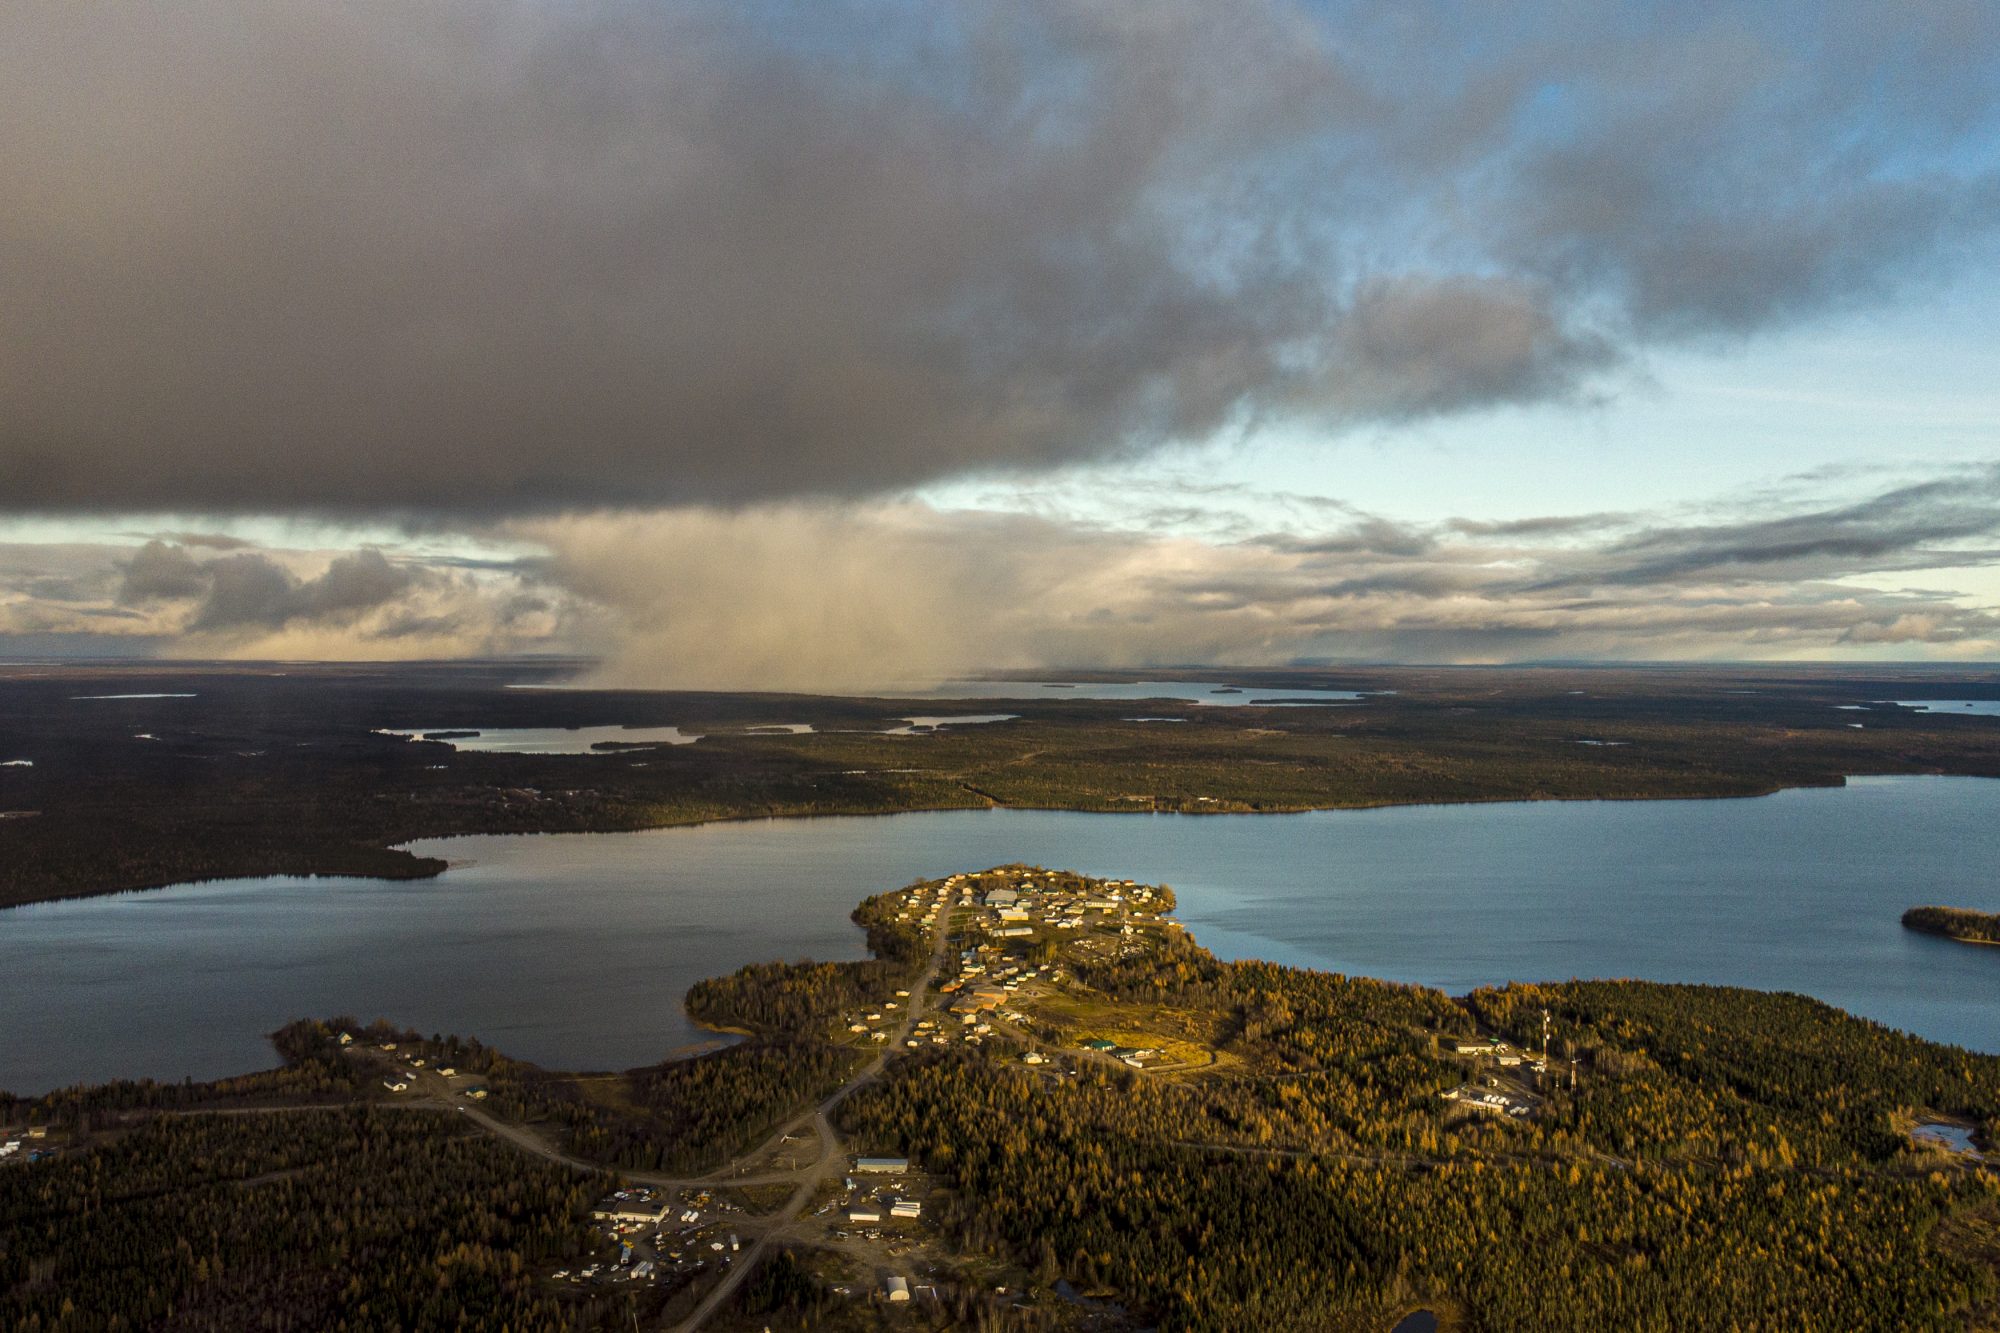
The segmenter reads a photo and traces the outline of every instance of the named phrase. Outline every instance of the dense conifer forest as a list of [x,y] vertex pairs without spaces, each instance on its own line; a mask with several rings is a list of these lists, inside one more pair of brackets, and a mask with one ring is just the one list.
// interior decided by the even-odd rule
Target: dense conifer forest
[[2000,915],[1947,907],[1923,906],[1909,909],[1902,917],[1902,924],[1909,929],[1974,943],[2000,944]]
[[622,1313],[609,1305],[557,1301],[536,1275],[548,1260],[580,1255],[592,1239],[580,1222],[594,1189],[589,1177],[525,1160],[517,1152],[441,1117],[366,1106],[276,1114],[155,1115],[90,1151],[0,1172],[0,1326],[19,1331],[152,1328],[239,1330],[506,1328],[531,1333],[609,1325]]

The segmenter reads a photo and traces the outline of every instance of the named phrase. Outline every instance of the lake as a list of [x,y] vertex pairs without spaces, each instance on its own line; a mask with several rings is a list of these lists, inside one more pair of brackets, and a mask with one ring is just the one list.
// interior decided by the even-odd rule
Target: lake
[[599,745],[653,746],[690,744],[699,741],[701,736],[682,733],[678,727],[632,727],[602,725],[570,728],[470,728],[378,729],[378,734],[417,739],[429,737],[443,741],[455,750],[506,753],[578,755],[594,753]]
[[1182,701],[1204,706],[1284,705],[1289,706],[1337,704],[1364,701],[1369,695],[1360,692],[1307,688],[1258,688],[1225,683],[1158,680],[1135,682],[1033,682],[994,680],[953,681],[918,692],[934,697],[956,699],[1007,699],[1129,701],[1161,700]]
[[23,1094],[114,1075],[209,1078],[271,1063],[262,1035],[294,1016],[348,1014],[481,1037],[521,1057],[567,1068],[618,1068],[651,1061],[703,1037],[679,1011],[691,982],[757,959],[863,956],[847,914],[862,896],[924,877],[1018,860],[1173,885],[1196,938],[1217,952],[1465,990],[1506,980],[1629,976],[1800,991],[1935,1039],[2000,1052],[2000,954],[1901,929],[1900,912],[1917,903],[2000,909],[2000,781],[1897,776],[1750,800],[1485,804],[1265,816],[1098,815],[1021,810],[729,823],[636,833],[463,838],[413,844],[455,865],[435,881],[244,879],[17,908],[0,915],[0,1087]]
[[2000,716],[2000,700],[1957,700],[1932,699],[1928,700],[1899,700],[1893,701],[1897,706],[1912,709],[1920,712],[1985,717]]

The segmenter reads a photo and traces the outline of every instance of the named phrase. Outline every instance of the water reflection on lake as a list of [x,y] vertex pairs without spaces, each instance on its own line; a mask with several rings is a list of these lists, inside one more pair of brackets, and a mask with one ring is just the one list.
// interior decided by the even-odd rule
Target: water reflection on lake
[[1979,716],[2000,716],[2000,700],[1987,700],[1931,699],[1927,700],[1897,700],[1893,702],[1898,706],[1928,713]]
[[1911,1136],[1920,1142],[1942,1147],[1950,1151],[1969,1154],[1975,1152],[1973,1131],[1970,1127],[1948,1123],[1924,1122],[1914,1126]]
[[541,1063],[611,1069],[649,1061],[702,1036],[682,1016],[679,998],[696,979],[769,957],[859,958],[862,938],[846,917],[860,897],[919,878],[1018,860],[1174,885],[1188,926],[1215,951],[1464,990],[1506,980],[1621,975],[1800,991],[1930,1037],[2000,1052],[2000,953],[1903,930],[1899,914],[1919,900],[2000,909],[1990,870],[2000,852],[2000,784],[1977,778],[1876,778],[1753,800],[1459,805],[1274,816],[1097,815],[1033,811],[975,811],[865,818],[744,822],[638,833],[467,838],[414,844],[456,864],[436,881],[238,880],[28,907],[0,913],[0,1088],[23,1092],[119,1074],[210,1077],[270,1063],[261,1034],[299,1015],[385,1016],[430,1031],[472,1033]]
[[380,729],[380,734],[437,740],[450,745],[454,750],[530,754],[586,754],[595,752],[598,745],[646,746],[690,744],[701,739],[700,735],[686,734],[674,726],[661,727],[586,726],[573,728],[546,728],[418,729],[414,730]]
[[1050,683],[995,680],[951,681],[924,692],[938,698],[1048,699],[1123,700],[1128,701],[1169,699],[1209,706],[1286,705],[1350,703],[1366,699],[1368,695],[1359,692],[1321,689],[1257,688],[1217,682],[1173,681],[1148,681],[1123,683],[1083,682]]
[[904,717],[905,726],[889,729],[883,734],[894,735],[919,735],[955,726],[984,725],[1016,720],[1017,714],[959,714]]

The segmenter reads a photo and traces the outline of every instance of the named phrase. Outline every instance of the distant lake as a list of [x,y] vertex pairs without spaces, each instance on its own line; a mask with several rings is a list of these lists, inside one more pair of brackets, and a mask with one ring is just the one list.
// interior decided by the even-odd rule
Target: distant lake
[[957,714],[953,715],[914,716],[903,719],[908,725],[887,730],[884,734],[893,735],[917,735],[957,726],[985,725],[1015,720],[1017,715],[1009,714]]
[[602,725],[571,728],[438,728],[407,730],[381,728],[379,734],[401,736],[413,739],[433,738],[451,746],[454,750],[532,754],[589,754],[599,745],[676,745],[694,743],[702,737],[683,733],[676,727],[630,727]]
[[2000,716],[2000,700],[1957,700],[1928,699],[1924,700],[1899,700],[1893,701],[1899,706],[1929,713],[1981,716]]
[[1174,885],[1188,926],[1215,952],[1441,986],[1454,993],[1510,979],[1629,976],[1800,991],[1935,1039],[2000,1052],[2000,953],[1903,930],[1900,912],[1920,902],[2000,910],[2000,781],[1898,776],[1748,800],[1506,803],[1263,816],[1101,815],[1021,810],[733,823],[635,833],[462,838],[412,845],[455,864],[436,881],[245,879],[18,908],[0,918],[0,1086],[19,1093],[120,1075],[206,1078],[270,1064],[262,1035],[292,1017],[346,1012],[480,1037],[529,1060],[576,1069],[644,1064],[703,1037],[681,1014],[680,999],[692,981],[759,959],[862,957],[862,939],[846,916],[862,896],[924,877],[1018,860]]
[[1052,683],[992,680],[951,681],[924,692],[933,697],[959,699],[1028,699],[1049,700],[1072,699],[1111,701],[1174,700],[1209,706],[1242,706],[1254,703],[1291,705],[1353,703],[1370,697],[1360,692],[1318,689],[1258,688],[1221,682],[1147,681],[1132,683]]
[[[635,727],[599,725],[568,728],[378,728],[376,734],[437,741],[460,751],[552,755],[621,754],[619,747],[642,747],[692,744],[704,738],[699,734],[685,733],[675,726]],[[987,724],[1015,720],[1014,714],[958,714],[904,717],[905,726],[875,731],[887,735],[919,735],[959,726]],[[747,734],[814,734],[813,724],[783,723],[747,727]]]

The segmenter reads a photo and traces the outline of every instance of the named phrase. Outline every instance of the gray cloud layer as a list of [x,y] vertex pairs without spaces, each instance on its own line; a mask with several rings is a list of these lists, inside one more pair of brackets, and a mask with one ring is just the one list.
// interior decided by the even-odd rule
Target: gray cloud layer
[[1737,5],[1301,6],[1286,0],[1152,0],[1143,6],[1036,0],[588,3],[203,0],[156,8],[23,0],[0,23],[0,508],[398,509],[496,513],[875,492],[969,470],[1046,466],[1287,415],[1337,426],[1582,394],[1650,342],[1740,335],[1888,291],[2000,216],[1988,140],[2000,77],[2000,9],[1981,0]]
[[342,552],[264,550],[238,539],[218,541],[206,534],[169,534],[134,549],[87,544],[0,546],[0,643],[17,652],[100,655],[123,646],[133,656],[162,652],[195,657],[408,658],[510,653],[548,647],[562,619],[560,589],[533,586],[520,568],[461,569],[451,562],[392,558],[373,548]]
[[199,656],[359,658],[468,655],[534,649],[599,654],[601,683],[647,687],[879,689],[998,667],[1135,666],[1205,661],[1261,664],[1324,656],[1457,661],[1560,657],[1817,656],[1885,650],[1929,656],[2000,656],[2000,617],[1957,592],[1924,587],[2000,571],[2000,469],[1986,467],[1832,504],[1803,493],[1697,517],[1600,514],[1488,523],[1409,524],[1329,505],[1316,531],[1213,540],[1153,536],[1018,514],[942,512],[912,503],[788,503],[514,520],[496,535],[547,553],[514,561],[234,549],[157,539],[137,548],[0,546],[0,644],[60,647],[92,638]]
[[1442,661],[1496,661],[1557,657],[1820,656],[1869,651],[1876,644],[1927,657],[2000,654],[2000,617],[1950,592],[1887,588],[1854,577],[1896,571],[2000,568],[2000,470],[1986,469],[1844,505],[1794,500],[1783,518],[1719,514],[1694,525],[1640,514],[1497,524],[1409,525],[1355,513],[1315,536],[1277,535],[1227,542],[1159,538],[1019,516],[941,514],[918,506],[780,507],[564,518],[529,528],[554,554],[547,577],[601,611],[592,645],[606,656],[599,680],[630,686],[870,688],[997,667],[1132,666],[1197,662],[1278,663],[1319,656]]

